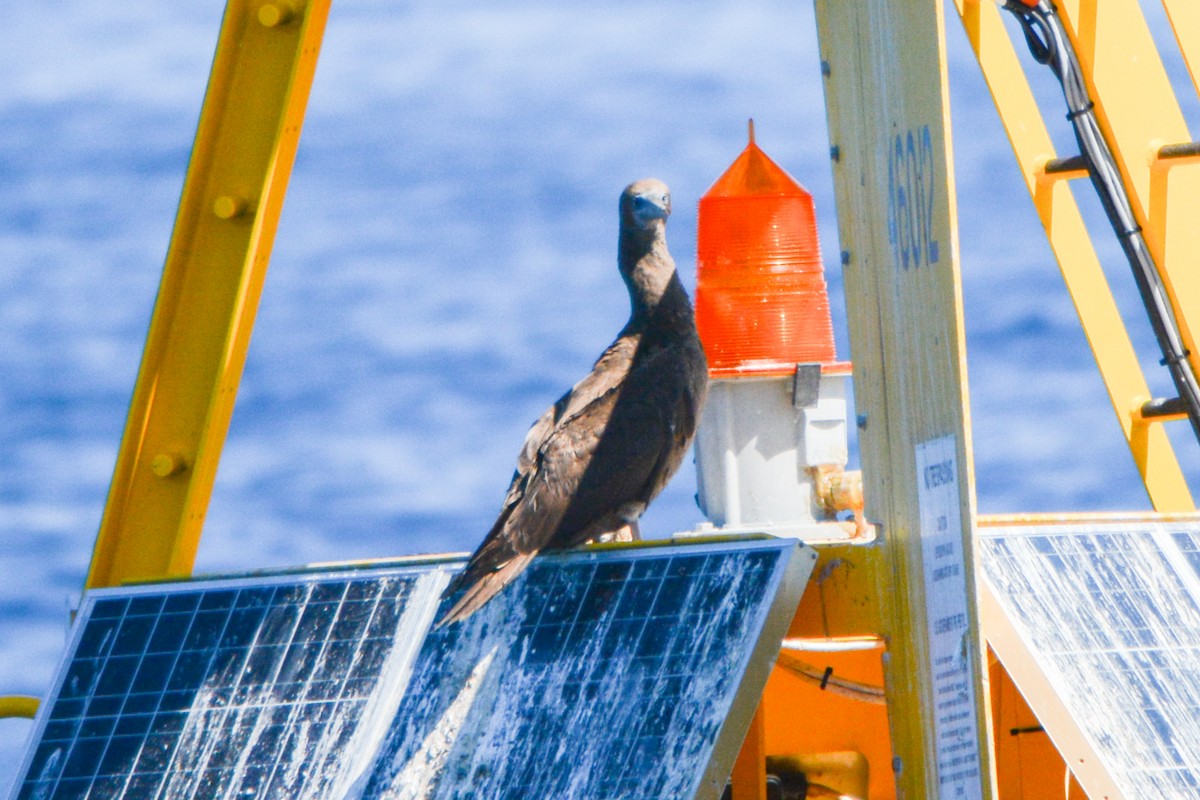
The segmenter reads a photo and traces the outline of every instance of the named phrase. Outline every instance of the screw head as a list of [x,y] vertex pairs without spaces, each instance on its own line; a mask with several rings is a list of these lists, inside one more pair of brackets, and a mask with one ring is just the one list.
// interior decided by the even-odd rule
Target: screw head
[[265,27],[272,28],[281,26],[291,21],[295,15],[295,11],[288,3],[267,3],[259,8],[257,15],[259,22]]
[[246,201],[242,198],[230,195],[223,195],[216,198],[213,204],[213,212],[219,219],[228,220],[239,216],[244,213],[247,207]]
[[152,460],[150,466],[152,472],[157,476],[161,478],[166,478],[181,472],[187,467],[186,463],[182,456],[172,453],[162,453],[155,456]]

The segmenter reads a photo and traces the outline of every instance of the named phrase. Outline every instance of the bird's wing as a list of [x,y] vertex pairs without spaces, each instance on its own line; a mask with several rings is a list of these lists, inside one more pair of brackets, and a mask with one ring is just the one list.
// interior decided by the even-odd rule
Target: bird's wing
[[[568,484],[553,487],[544,480],[546,451],[562,473],[562,462],[568,451],[562,446],[568,437],[559,436],[563,429],[582,430],[602,413],[606,398],[618,389],[627,372],[637,346],[637,336],[622,335],[597,359],[592,371],[541,415],[529,430],[517,459],[517,465],[498,518],[464,569],[446,588],[444,597],[469,586],[451,611],[444,616],[439,625],[466,617],[518,575],[554,532],[561,518],[561,511],[572,487]],[[580,441],[578,454],[585,459],[590,445]],[[539,524],[531,529],[530,520],[539,518],[539,509],[543,512]],[[580,414],[586,414],[587,421],[579,421]]]
[[[639,499],[647,506],[663,489],[677,470],[686,454],[697,428],[707,393],[707,366],[702,349],[685,351],[682,361],[676,353],[669,356],[662,354],[648,360],[647,373],[655,377],[649,378],[667,384],[658,395],[657,416],[661,446],[660,457],[648,476]],[[654,361],[661,358],[669,358],[672,364],[665,369]]]
[[558,422],[564,424],[612,391],[621,387],[631,370],[641,339],[640,335],[624,332],[604,351],[594,364],[591,372],[577,383],[559,402],[564,404]]
[[518,576],[536,553],[547,547],[571,547],[624,523],[623,509],[633,504],[638,514],[662,489],[681,463],[696,427],[704,394],[702,354],[698,354],[700,383],[694,384],[695,365],[679,364],[679,352],[663,350],[632,360],[637,343],[617,341],[597,362],[596,368],[541,417],[526,438],[503,510],[462,574],[447,588],[447,595],[463,587],[467,589],[438,625],[467,617]]
[[570,425],[578,415],[619,387],[627,375],[635,354],[639,339],[633,335],[620,335],[597,359],[591,372],[577,383],[542,414],[529,430],[517,459],[517,465],[503,505],[505,512],[521,499],[529,480],[542,460],[541,452],[551,438],[565,426]]
[[515,507],[504,527],[517,549],[576,546],[597,533],[595,523],[620,527],[623,507],[638,506],[633,518],[657,495],[680,464],[695,429],[701,397],[694,397],[685,370],[679,369],[677,352],[662,351],[639,359],[620,386],[599,395],[572,416],[563,420],[545,439],[539,451],[538,467],[525,485],[523,501]]
[[566,518],[595,518],[606,510],[596,493],[585,490],[585,477],[594,471],[596,453],[600,448],[620,390],[614,389],[599,396],[556,427],[542,443],[535,468],[529,475],[518,503],[514,505],[504,527],[503,534],[518,551],[537,550],[556,544],[555,537]]

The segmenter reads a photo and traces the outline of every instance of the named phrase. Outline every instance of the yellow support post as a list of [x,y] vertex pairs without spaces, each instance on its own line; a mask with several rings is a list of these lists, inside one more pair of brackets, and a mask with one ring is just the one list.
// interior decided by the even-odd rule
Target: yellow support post
[[834,175],[852,344],[867,518],[881,525],[875,595],[887,605],[879,611],[886,648],[883,670],[892,747],[896,796],[902,798],[993,798],[983,651],[976,607],[971,528],[974,485],[967,410],[965,353],[950,141],[943,13],[941,0],[817,0],[816,10],[831,143],[835,149]]
[[108,499],[86,584],[87,588],[190,574],[245,360],[250,335],[296,149],[329,7],[329,0],[230,0],[227,6],[166,263]]

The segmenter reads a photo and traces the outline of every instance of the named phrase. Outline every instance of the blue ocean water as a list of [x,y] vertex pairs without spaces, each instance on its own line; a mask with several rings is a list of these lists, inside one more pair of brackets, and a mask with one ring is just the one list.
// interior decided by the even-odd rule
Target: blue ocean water
[[[745,120],[755,117],[759,144],[815,194],[841,352],[848,355],[827,140],[812,8],[782,0],[638,3],[613,0],[584,7],[517,0],[500,7],[477,0],[432,5],[338,0],[331,15],[300,150],[196,569],[203,572],[472,548],[492,521],[529,422],[584,372],[624,321],[628,303],[615,271],[616,197],[627,181],[651,175],[667,180],[676,200],[668,237],[687,284],[694,286],[695,203],[745,144]],[[67,0],[50,12],[35,3],[0,6],[0,571],[0,693],[44,692],[63,644],[98,526],[177,203],[223,7],[217,0],[160,5]],[[1147,504],[1076,318],[959,25],[947,20],[978,504],[986,512],[1146,508]],[[686,466],[645,518],[643,531],[661,536],[699,523],[694,477]],[[29,722],[0,719],[0,787],[16,769]],[[1133,288],[1101,226],[1102,252],[1125,299]],[[1043,100],[1056,110],[1052,79],[1031,71]],[[1196,475],[1196,445],[1183,437],[1178,448]],[[1150,338],[1135,332],[1148,366],[1157,361]],[[1063,122],[1062,152],[1073,151]]]

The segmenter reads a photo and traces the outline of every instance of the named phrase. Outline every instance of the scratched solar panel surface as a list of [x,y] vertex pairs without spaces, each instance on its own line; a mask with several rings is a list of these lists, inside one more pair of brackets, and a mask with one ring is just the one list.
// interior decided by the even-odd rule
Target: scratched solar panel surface
[[[774,603],[795,607],[812,562],[799,578],[788,566],[797,548],[792,542],[762,541],[577,553],[539,558],[520,580],[466,623],[430,631],[443,589],[460,564],[433,564],[360,572],[265,577],[93,592],[84,601],[65,663],[37,722],[38,730],[13,796],[21,798],[194,798],[691,797],[713,764],[714,746]],[[769,635],[779,638],[791,616],[790,609]]]
[[1161,524],[1141,525],[982,529],[979,548],[983,574],[1045,674],[1127,797],[1200,797],[1200,526]]
[[400,621],[422,576],[403,569],[392,573],[241,580],[90,593],[81,609],[71,652],[39,722],[41,729],[15,794],[20,798],[116,798],[323,797],[356,765],[344,758],[391,653]]
[[710,548],[695,546],[635,550],[619,558],[548,557],[534,562],[504,608],[489,606],[463,624],[434,630],[426,639],[366,794],[373,798],[612,798],[657,800],[721,794],[740,736],[724,767],[713,770],[714,747],[792,558],[807,565],[801,576],[788,575],[782,620],[775,615],[768,665],[773,662],[816,555],[809,549],[799,553],[794,542],[773,540]]

